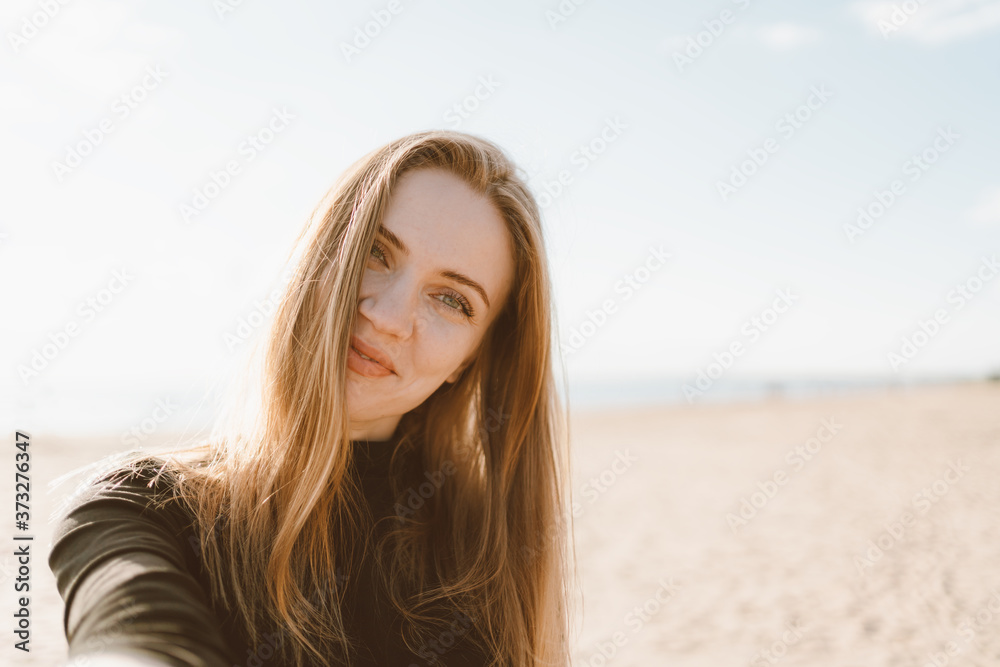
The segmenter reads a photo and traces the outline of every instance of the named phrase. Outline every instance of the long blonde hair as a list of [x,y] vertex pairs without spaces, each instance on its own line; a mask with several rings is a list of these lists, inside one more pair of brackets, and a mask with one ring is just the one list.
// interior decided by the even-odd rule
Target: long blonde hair
[[[330,665],[337,655],[346,663],[351,647],[336,596],[336,579],[355,570],[358,554],[354,549],[370,524],[349,471],[352,457],[345,399],[346,355],[355,325],[359,287],[368,256],[395,183],[407,170],[430,167],[450,170],[493,203],[507,224],[513,248],[514,276],[508,299],[485,333],[477,353],[454,384],[446,383],[398,422],[392,470],[402,470],[401,461],[411,455],[420,473],[454,466],[452,475],[407,520],[395,522],[386,539],[370,549],[392,549],[376,566],[392,602],[404,618],[405,639],[411,650],[448,623],[441,610],[473,619],[477,640],[496,665],[569,665],[572,566],[567,412],[557,393],[553,368],[554,318],[539,208],[516,168],[496,144],[465,133],[435,130],[412,134],[385,145],[355,162],[327,192],[298,238],[291,256],[294,268],[258,356],[260,375],[254,389],[245,391],[237,417],[194,446],[167,452],[164,469],[175,479],[172,500],[182,501],[195,518],[202,561],[212,585],[211,597],[243,618],[251,645],[265,644],[265,634],[279,628],[285,633],[280,649],[292,664],[305,664],[311,655]],[[392,477],[395,498],[415,480]]]

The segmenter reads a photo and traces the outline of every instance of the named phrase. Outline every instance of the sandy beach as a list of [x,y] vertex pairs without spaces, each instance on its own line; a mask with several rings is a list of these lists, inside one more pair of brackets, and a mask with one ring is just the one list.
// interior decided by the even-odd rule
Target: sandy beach
[[[582,612],[578,615],[575,666],[668,664],[677,667],[772,664],[847,667],[1000,664],[1000,404],[1000,385],[987,383],[867,392],[837,397],[574,413],[572,422],[576,552]],[[45,491],[50,479],[123,448],[117,433],[106,438],[52,438],[32,432],[33,546],[30,655],[7,648],[10,665],[58,665],[66,654],[61,602],[46,561],[52,530],[45,520],[69,489],[66,483],[49,496]],[[8,592],[17,567],[10,554],[0,560],[0,576]],[[171,436],[160,434],[146,443],[151,450]],[[11,613],[14,603],[10,592],[5,603]]]
[[579,513],[576,542],[585,612],[574,665],[600,665],[605,653],[614,655],[607,663],[624,666],[667,664],[677,667],[769,664],[850,667],[1000,664],[1000,414],[1000,384],[909,389],[817,399],[722,406],[703,406],[585,415],[574,420],[578,492],[612,463],[615,450],[626,450],[637,460]]

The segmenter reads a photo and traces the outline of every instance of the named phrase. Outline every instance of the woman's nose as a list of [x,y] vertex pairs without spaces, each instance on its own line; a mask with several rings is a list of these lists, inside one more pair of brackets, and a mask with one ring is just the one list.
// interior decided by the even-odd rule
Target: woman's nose
[[402,280],[397,280],[390,283],[376,287],[363,296],[359,304],[359,311],[379,332],[399,338],[406,338],[411,335],[415,329],[415,299],[414,290]]

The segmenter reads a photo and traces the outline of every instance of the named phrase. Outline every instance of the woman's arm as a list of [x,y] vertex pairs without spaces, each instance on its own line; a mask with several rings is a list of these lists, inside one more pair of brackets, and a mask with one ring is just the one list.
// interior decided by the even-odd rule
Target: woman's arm
[[96,658],[86,657],[65,662],[59,667],[83,667],[84,663],[88,667],[170,667],[174,663],[157,658],[153,658],[146,654],[135,652],[118,650],[120,651],[106,653]]
[[117,487],[109,489],[95,485],[74,501],[71,509],[57,526],[49,562],[65,605],[64,625],[71,659],[87,656],[91,665],[114,660],[129,660],[137,667],[142,658],[156,666],[199,667],[230,667],[233,663],[218,619],[211,608],[205,592],[189,570],[184,558],[183,517],[174,510],[154,510],[149,505],[154,491],[146,485],[153,476],[147,469],[127,476]]

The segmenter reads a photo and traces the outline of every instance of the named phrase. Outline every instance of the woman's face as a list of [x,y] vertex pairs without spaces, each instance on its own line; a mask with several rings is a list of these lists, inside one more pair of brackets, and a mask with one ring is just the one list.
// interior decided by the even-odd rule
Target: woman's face
[[[489,200],[473,191],[460,177],[439,168],[420,168],[401,175],[392,193],[380,232],[368,258],[360,290],[357,323],[348,357],[347,392],[351,439],[385,440],[391,437],[402,415],[423,403],[442,383],[456,381],[506,299],[513,276],[512,248],[504,219]],[[357,349],[364,355],[382,359],[383,364],[364,360]]]

